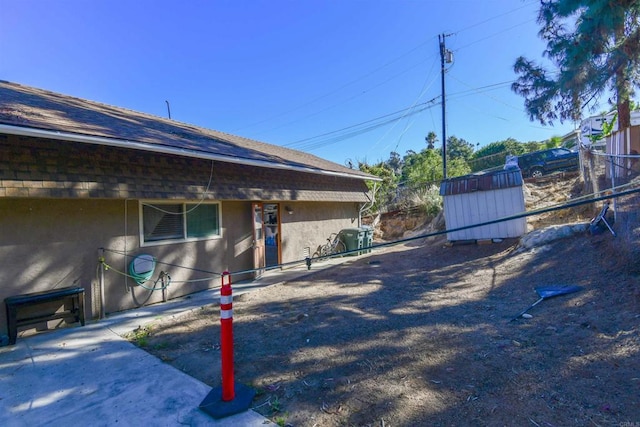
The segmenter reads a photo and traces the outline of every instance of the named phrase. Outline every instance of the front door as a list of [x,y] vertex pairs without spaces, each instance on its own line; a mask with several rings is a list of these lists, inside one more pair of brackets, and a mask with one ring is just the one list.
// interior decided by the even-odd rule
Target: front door
[[253,228],[253,240],[254,262],[254,270],[255,268],[254,277],[256,278],[260,277],[264,272],[265,262],[265,241],[264,232],[263,211],[263,207],[262,203],[253,203],[252,206]]
[[265,240],[266,267],[270,268],[278,265],[280,257],[280,230],[279,209],[279,205],[274,203],[265,203],[263,206],[263,216]]

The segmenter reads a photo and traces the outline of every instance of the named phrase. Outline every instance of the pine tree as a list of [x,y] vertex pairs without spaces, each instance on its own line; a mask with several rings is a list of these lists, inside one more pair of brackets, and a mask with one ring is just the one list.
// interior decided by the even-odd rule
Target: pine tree
[[432,131],[431,130],[425,138],[425,140],[427,144],[427,148],[429,149],[433,149],[435,148],[435,144],[438,140],[436,133]]
[[596,101],[609,90],[614,94],[621,130],[630,126],[630,102],[634,88],[640,86],[640,0],[542,0],[537,20],[542,26],[539,36],[548,43],[544,55],[558,68],[551,71],[536,63],[523,57],[518,58],[513,69],[520,76],[511,87],[515,92],[525,97],[525,106],[531,120],[538,120],[541,124],[551,123],[555,120],[579,120],[584,107],[596,108]]

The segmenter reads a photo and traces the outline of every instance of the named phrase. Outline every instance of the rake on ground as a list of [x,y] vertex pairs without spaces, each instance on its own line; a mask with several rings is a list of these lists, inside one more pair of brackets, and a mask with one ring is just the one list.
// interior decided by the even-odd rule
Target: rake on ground
[[520,313],[517,316],[510,320],[510,322],[515,320],[519,318],[524,314],[541,302],[546,299],[561,295],[564,295],[576,292],[582,289],[582,287],[574,285],[568,286],[555,286],[541,287],[535,288],[536,293],[538,294],[540,298],[530,306]]

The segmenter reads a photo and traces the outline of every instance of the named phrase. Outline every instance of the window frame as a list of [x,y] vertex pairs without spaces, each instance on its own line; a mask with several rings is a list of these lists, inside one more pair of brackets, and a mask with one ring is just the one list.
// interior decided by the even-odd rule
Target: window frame
[[[222,204],[218,201],[202,201],[198,202],[183,200],[139,200],[138,206],[139,228],[139,241],[140,247],[145,247],[172,244],[222,239]],[[182,238],[177,238],[145,241],[144,220],[144,209],[145,205],[153,205],[162,208],[162,205],[172,206],[181,205],[182,209],[181,215],[182,231]],[[204,237],[188,237],[187,220],[187,212],[196,206],[205,205],[217,205],[218,226],[217,229],[217,234],[211,235]]]

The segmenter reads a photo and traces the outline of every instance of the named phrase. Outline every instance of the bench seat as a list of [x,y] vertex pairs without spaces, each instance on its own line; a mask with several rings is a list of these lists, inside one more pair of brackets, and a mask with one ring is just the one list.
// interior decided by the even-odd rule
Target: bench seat
[[[6,306],[7,321],[9,338],[9,345],[15,345],[17,338],[17,331],[18,327],[36,324],[58,319],[64,319],[67,321],[79,322],[83,327],[85,324],[84,305],[84,288],[80,287],[66,287],[56,289],[7,297],[4,301]],[[58,311],[59,304],[55,310],[46,307],[55,302],[59,302],[66,305],[63,311]],[[42,308],[39,313],[38,308]]]

